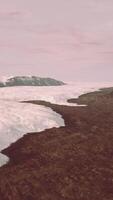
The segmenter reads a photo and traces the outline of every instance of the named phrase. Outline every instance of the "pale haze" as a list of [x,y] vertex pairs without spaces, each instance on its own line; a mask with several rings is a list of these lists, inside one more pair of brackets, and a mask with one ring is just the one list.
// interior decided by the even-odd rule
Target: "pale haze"
[[113,0],[61,0],[3,0],[5,1],[0,0],[0,76],[9,75],[27,75],[31,74],[39,76],[47,76],[67,81],[112,81],[113,69]]

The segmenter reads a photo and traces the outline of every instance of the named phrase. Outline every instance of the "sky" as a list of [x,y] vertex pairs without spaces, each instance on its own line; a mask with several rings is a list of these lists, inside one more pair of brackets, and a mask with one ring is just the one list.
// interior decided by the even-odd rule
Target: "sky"
[[70,81],[113,81],[113,67],[113,0],[37,0],[0,0],[0,76],[11,75],[33,75],[56,78],[61,80]]

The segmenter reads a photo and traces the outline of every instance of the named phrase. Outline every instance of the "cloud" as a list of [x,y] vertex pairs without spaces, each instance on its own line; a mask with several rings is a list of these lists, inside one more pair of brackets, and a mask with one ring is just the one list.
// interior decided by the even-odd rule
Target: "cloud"
[[[59,75],[62,68],[62,77],[74,76],[76,77],[77,72],[87,68],[87,71],[91,69],[96,70],[96,75],[98,67],[102,66],[107,69],[108,66],[113,66],[113,33],[113,2],[102,0],[98,1],[90,0],[80,1],[74,0],[69,1],[63,0],[28,0],[24,0],[24,5],[22,0],[5,0],[1,3],[0,12],[0,25],[1,29],[0,36],[0,61],[2,67],[1,71],[5,73],[10,72],[16,73],[20,70],[22,72],[32,71],[32,73],[41,72],[44,76],[44,73],[55,74]],[[80,77],[80,72],[77,76]],[[73,71],[73,74],[70,72]]]

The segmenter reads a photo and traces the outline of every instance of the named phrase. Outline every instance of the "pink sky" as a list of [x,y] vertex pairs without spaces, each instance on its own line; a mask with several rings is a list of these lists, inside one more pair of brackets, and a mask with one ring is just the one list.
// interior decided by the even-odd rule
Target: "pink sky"
[[5,1],[0,0],[0,75],[19,75],[31,74],[41,76],[49,76],[64,80],[84,81],[100,81],[111,81],[113,72],[113,1],[99,0],[59,0],[3,0]]

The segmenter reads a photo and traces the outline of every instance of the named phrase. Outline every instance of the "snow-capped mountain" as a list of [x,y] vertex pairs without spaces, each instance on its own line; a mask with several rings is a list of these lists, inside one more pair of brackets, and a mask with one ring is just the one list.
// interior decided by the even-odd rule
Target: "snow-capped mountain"
[[65,84],[61,81],[56,80],[51,78],[43,78],[35,76],[15,76],[13,77],[2,77],[0,80],[0,87],[18,86],[52,86],[63,85]]

